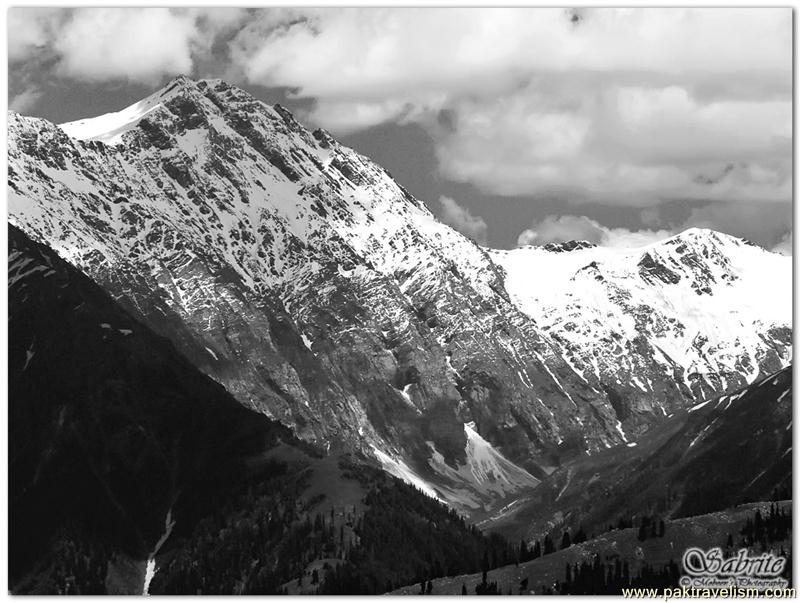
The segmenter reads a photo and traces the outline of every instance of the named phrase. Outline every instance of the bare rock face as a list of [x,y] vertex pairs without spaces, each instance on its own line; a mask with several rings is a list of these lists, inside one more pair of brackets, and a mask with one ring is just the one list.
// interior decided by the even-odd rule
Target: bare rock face
[[[292,427],[299,436],[330,450],[359,449],[377,458],[389,470],[468,510],[495,501],[497,490],[480,485],[469,434],[477,433],[500,459],[513,461],[528,478],[510,477],[500,461],[489,479],[525,487],[537,484],[536,474],[570,456],[624,442],[623,424],[639,428],[654,421],[665,407],[685,405],[703,393],[733,385],[710,381],[698,386],[682,379],[688,369],[674,359],[653,370],[653,346],[648,334],[622,339],[613,326],[583,333],[603,317],[584,310],[577,291],[556,321],[557,309],[521,303],[500,253],[482,248],[440,222],[380,166],[338,143],[325,131],[308,132],[283,106],[270,107],[225,82],[181,79],[120,113],[60,126],[41,120],[9,114],[9,211],[11,221],[91,276],[138,318],[173,342],[193,364],[225,386],[243,404]],[[681,317],[633,303],[624,282],[615,285],[600,263],[585,263],[577,275],[608,287],[608,297],[637,324],[655,320],[673,330],[682,329]],[[702,272],[711,257],[683,255],[680,266],[666,265],[653,255],[632,266],[645,282],[661,288],[688,271],[697,274],[696,296],[720,284]],[[771,357],[738,355],[732,362],[747,372],[761,371],[763,363],[785,363],[791,324],[775,323],[763,335],[785,343],[771,347]],[[604,374],[610,362],[593,374],[592,359],[616,349],[630,359],[613,384]],[[641,365],[662,393],[655,397],[634,385]],[[600,248],[579,244],[552,249],[553,255],[591,254]],[[553,286],[530,273],[528,292]]]

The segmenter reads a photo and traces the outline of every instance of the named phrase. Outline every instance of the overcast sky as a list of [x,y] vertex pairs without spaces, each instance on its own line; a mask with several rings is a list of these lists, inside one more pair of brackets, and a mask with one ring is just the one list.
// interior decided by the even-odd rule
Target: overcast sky
[[578,238],[615,246],[640,245],[691,226],[711,227],[784,251],[791,247],[792,154],[792,13],[790,8],[630,9],[208,9],[123,8],[27,9],[9,10],[9,107],[17,111],[61,122],[118,110],[152,92],[177,74],[227,79],[267,102],[285,104],[310,126],[323,126],[344,142],[378,161],[443,219],[481,243],[501,248]]

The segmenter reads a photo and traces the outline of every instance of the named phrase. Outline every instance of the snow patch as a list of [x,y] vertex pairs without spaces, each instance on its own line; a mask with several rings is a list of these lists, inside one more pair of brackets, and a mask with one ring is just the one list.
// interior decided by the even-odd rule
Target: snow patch
[[172,510],[170,509],[167,513],[165,520],[165,530],[147,559],[145,575],[143,586],[142,595],[149,595],[149,590],[151,582],[157,570],[155,558],[160,549],[170,536],[172,532],[175,522],[172,518]]
[[118,112],[113,112],[101,115],[97,117],[64,123],[58,125],[67,135],[80,140],[96,140],[111,145],[115,145],[122,141],[122,135],[137,125],[139,121],[149,113],[161,107],[161,103],[155,102],[151,97],[134,104]]
[[707,405],[711,401],[707,401],[693,406],[687,411],[691,413],[696,411],[699,410]]
[[446,363],[451,372],[455,375],[455,376],[460,378],[460,375],[457,369],[453,366],[452,361],[452,354],[448,353],[447,355],[446,353]]
[[34,348],[34,344],[32,342],[29,347],[26,351],[26,358],[25,363],[22,370],[26,370],[35,354]]
[[628,442],[628,439],[626,434],[623,429],[621,421],[617,420],[616,423],[615,427],[618,432],[622,438],[624,442]]
[[521,477],[523,482],[538,483],[538,480],[519,467],[513,464],[500,453],[476,431],[474,422],[469,422],[464,425],[467,442],[466,448],[467,460],[466,465],[469,469],[476,483],[481,483],[501,481],[510,484],[517,482]]
[[414,471],[402,460],[393,458],[372,444],[371,446],[374,454],[381,464],[384,470],[396,477],[415,487],[434,499],[441,500],[437,493],[426,480],[421,477]]

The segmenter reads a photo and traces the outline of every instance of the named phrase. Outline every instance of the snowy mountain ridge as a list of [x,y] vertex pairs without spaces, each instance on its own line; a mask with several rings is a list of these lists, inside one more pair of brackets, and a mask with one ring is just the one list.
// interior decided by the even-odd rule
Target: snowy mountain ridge
[[[665,288],[672,274],[715,288],[739,265],[724,256],[734,247],[652,260],[624,256],[616,273],[590,255],[607,253],[600,248],[498,251],[483,249],[441,222],[377,164],[336,142],[326,131],[308,132],[281,106],[270,107],[220,80],[194,81],[180,77],[160,91],[120,112],[57,126],[44,120],[9,113],[9,220],[83,270],[153,330],[169,338],[192,363],[224,385],[242,403],[290,425],[302,437],[328,449],[354,448],[400,473],[410,470],[443,498],[473,509],[532,484],[565,457],[624,443],[627,429],[641,430],[670,409],[692,404],[709,389],[721,393],[736,386],[733,377],[694,387],[681,358],[658,361],[652,339],[694,325],[676,306],[651,300],[648,291]],[[750,373],[772,373],[787,361],[791,324],[728,322],[745,345],[723,347],[730,361],[702,345],[696,358]],[[608,348],[591,346],[594,337],[620,338],[621,369],[611,374],[601,361]],[[665,328],[638,335],[630,328],[645,320],[645,301],[654,305]],[[581,301],[578,283],[601,282],[590,303]],[[593,306],[595,301],[619,320],[596,326],[607,319]],[[588,330],[572,340],[572,322]],[[509,487],[483,487],[494,480]],[[635,385],[640,376],[654,387]],[[758,330],[761,344],[746,330]]]
[[[83,270],[153,330],[169,338],[196,366],[219,381],[244,404],[290,425],[299,435],[330,450],[351,448],[381,458],[374,450],[451,490],[471,487],[458,467],[469,466],[466,422],[474,421],[478,432],[505,457],[534,470],[566,440],[594,449],[617,443],[613,412],[561,359],[556,348],[507,298],[500,270],[484,250],[440,222],[376,164],[337,143],[324,131],[307,132],[284,108],[268,106],[224,82],[178,79],[145,101],[112,116],[64,126],[83,141],[44,120],[9,114],[9,220]],[[456,474],[439,475],[433,449]]]
[[[626,379],[651,398],[661,413],[671,408],[656,376],[674,375],[685,398],[699,400],[756,381],[766,364],[777,371],[791,363],[792,286],[790,257],[779,255],[732,236],[705,229],[692,228],[665,240],[635,250],[582,246],[566,251],[530,246],[510,251],[491,251],[492,258],[506,270],[506,286],[514,303],[559,342],[570,365],[589,382],[620,386]],[[547,283],[547,287],[537,287],[533,283]]]

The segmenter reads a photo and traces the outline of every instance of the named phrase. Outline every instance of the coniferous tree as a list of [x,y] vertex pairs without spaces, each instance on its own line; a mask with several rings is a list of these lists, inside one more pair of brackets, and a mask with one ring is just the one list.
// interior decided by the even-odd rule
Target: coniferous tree
[[643,518],[639,528],[638,535],[637,537],[639,541],[643,541],[647,539],[648,534],[647,525],[644,520],[644,518]]

